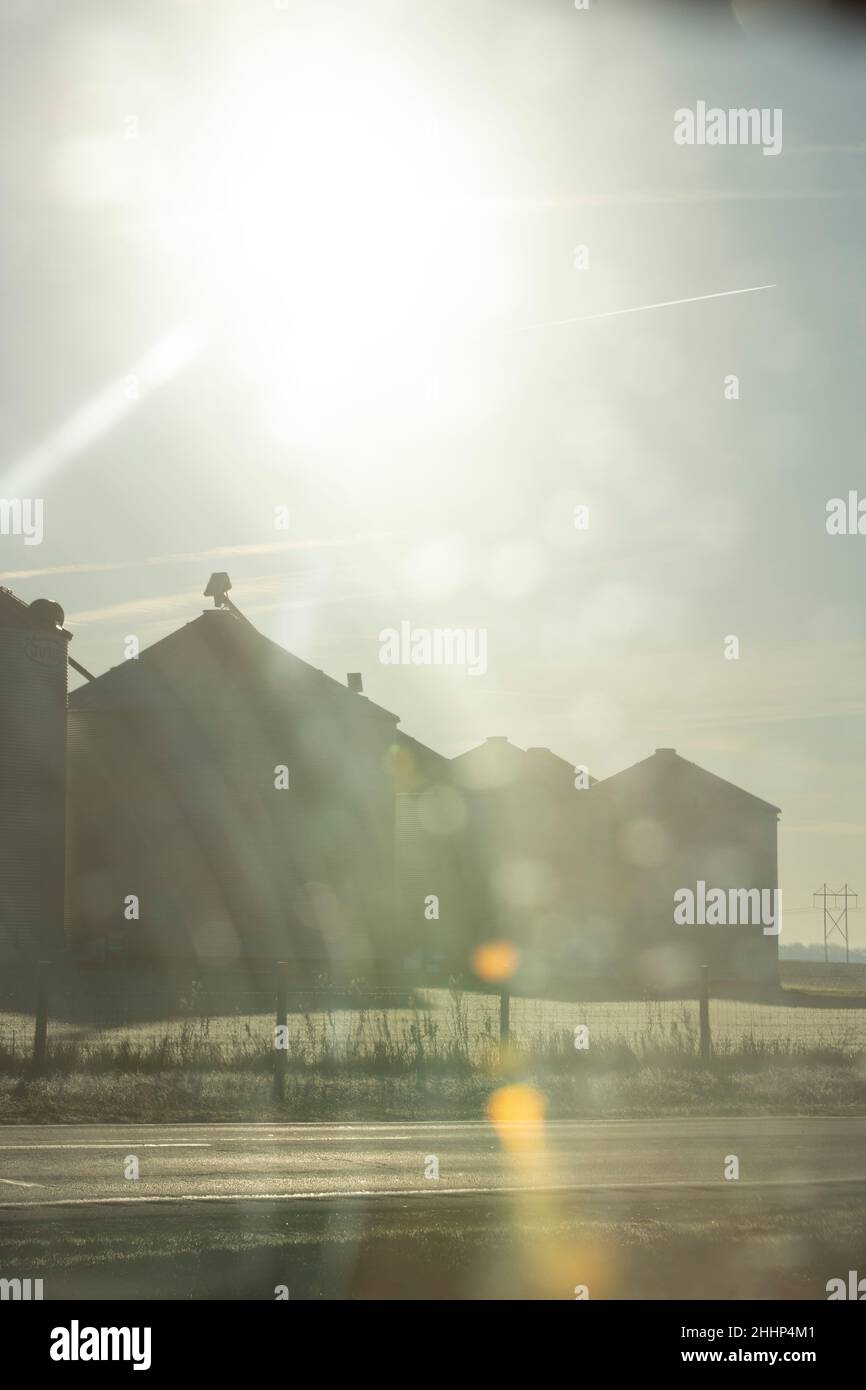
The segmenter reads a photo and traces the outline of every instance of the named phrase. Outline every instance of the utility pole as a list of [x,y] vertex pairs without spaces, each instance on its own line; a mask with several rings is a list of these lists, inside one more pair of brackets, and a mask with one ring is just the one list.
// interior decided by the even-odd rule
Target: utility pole
[[821,899],[823,908],[823,919],[825,964],[828,960],[828,943],[834,932],[838,932],[845,945],[845,963],[849,964],[848,911],[849,898],[856,901],[858,894],[849,888],[846,882],[842,890],[831,890],[825,882],[821,892],[813,892],[813,904],[816,899]]

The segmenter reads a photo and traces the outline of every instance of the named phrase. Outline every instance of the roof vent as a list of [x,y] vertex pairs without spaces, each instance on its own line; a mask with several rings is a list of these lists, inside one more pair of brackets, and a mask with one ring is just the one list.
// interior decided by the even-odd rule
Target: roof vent
[[32,601],[28,607],[29,616],[35,628],[42,629],[53,629],[62,628],[65,618],[64,611],[60,604],[46,598],[39,598]]
[[231,580],[226,572],[216,572],[211,575],[204,593],[205,597],[213,597],[215,607],[229,607],[228,591],[232,588]]
[[362,673],[355,672],[347,673],[347,686],[350,691],[359,694],[363,694],[363,682]]

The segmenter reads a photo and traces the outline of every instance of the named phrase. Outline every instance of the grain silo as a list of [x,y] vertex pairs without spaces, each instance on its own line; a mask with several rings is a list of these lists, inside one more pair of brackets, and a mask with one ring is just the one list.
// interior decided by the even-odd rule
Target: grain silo
[[[69,701],[69,804],[67,931],[72,949],[102,950],[135,959],[231,966],[280,960],[317,975],[331,969],[350,978],[389,964],[395,951],[393,918],[394,792],[386,763],[398,717],[312,666],[260,634],[228,599],[229,576],[217,573],[206,587],[216,606],[73,692]],[[130,918],[124,914],[127,897],[135,900]]]
[[65,765],[68,632],[63,629],[64,613],[58,604],[40,598],[27,605],[6,589],[0,587],[0,886],[0,965],[21,965],[58,955],[64,942],[63,919],[65,819]]

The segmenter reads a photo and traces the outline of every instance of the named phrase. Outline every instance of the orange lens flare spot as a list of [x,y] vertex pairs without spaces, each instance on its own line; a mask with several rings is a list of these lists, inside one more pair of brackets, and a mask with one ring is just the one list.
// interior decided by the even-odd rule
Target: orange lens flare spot
[[500,983],[509,979],[515,974],[519,961],[519,952],[512,943],[502,940],[493,940],[481,944],[474,951],[471,960],[471,968],[478,978],[489,983]]
[[513,1126],[518,1126],[539,1129],[543,1127],[547,1103],[544,1094],[529,1086],[516,1084],[503,1087],[493,1092],[488,1101],[487,1109],[488,1119],[500,1133],[500,1137],[506,1138],[502,1131],[507,1131]]

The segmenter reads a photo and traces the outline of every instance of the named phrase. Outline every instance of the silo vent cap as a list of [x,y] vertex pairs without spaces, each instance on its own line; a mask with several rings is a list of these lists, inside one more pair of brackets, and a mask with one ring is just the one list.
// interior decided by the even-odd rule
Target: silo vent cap
[[59,603],[45,598],[39,598],[32,601],[28,606],[28,616],[34,627],[45,630],[58,629],[62,628],[65,618],[64,610]]
[[205,597],[213,597],[215,606],[219,607],[229,605],[227,596],[232,587],[231,581],[228,574],[224,572],[216,572],[211,575],[204,593]]

